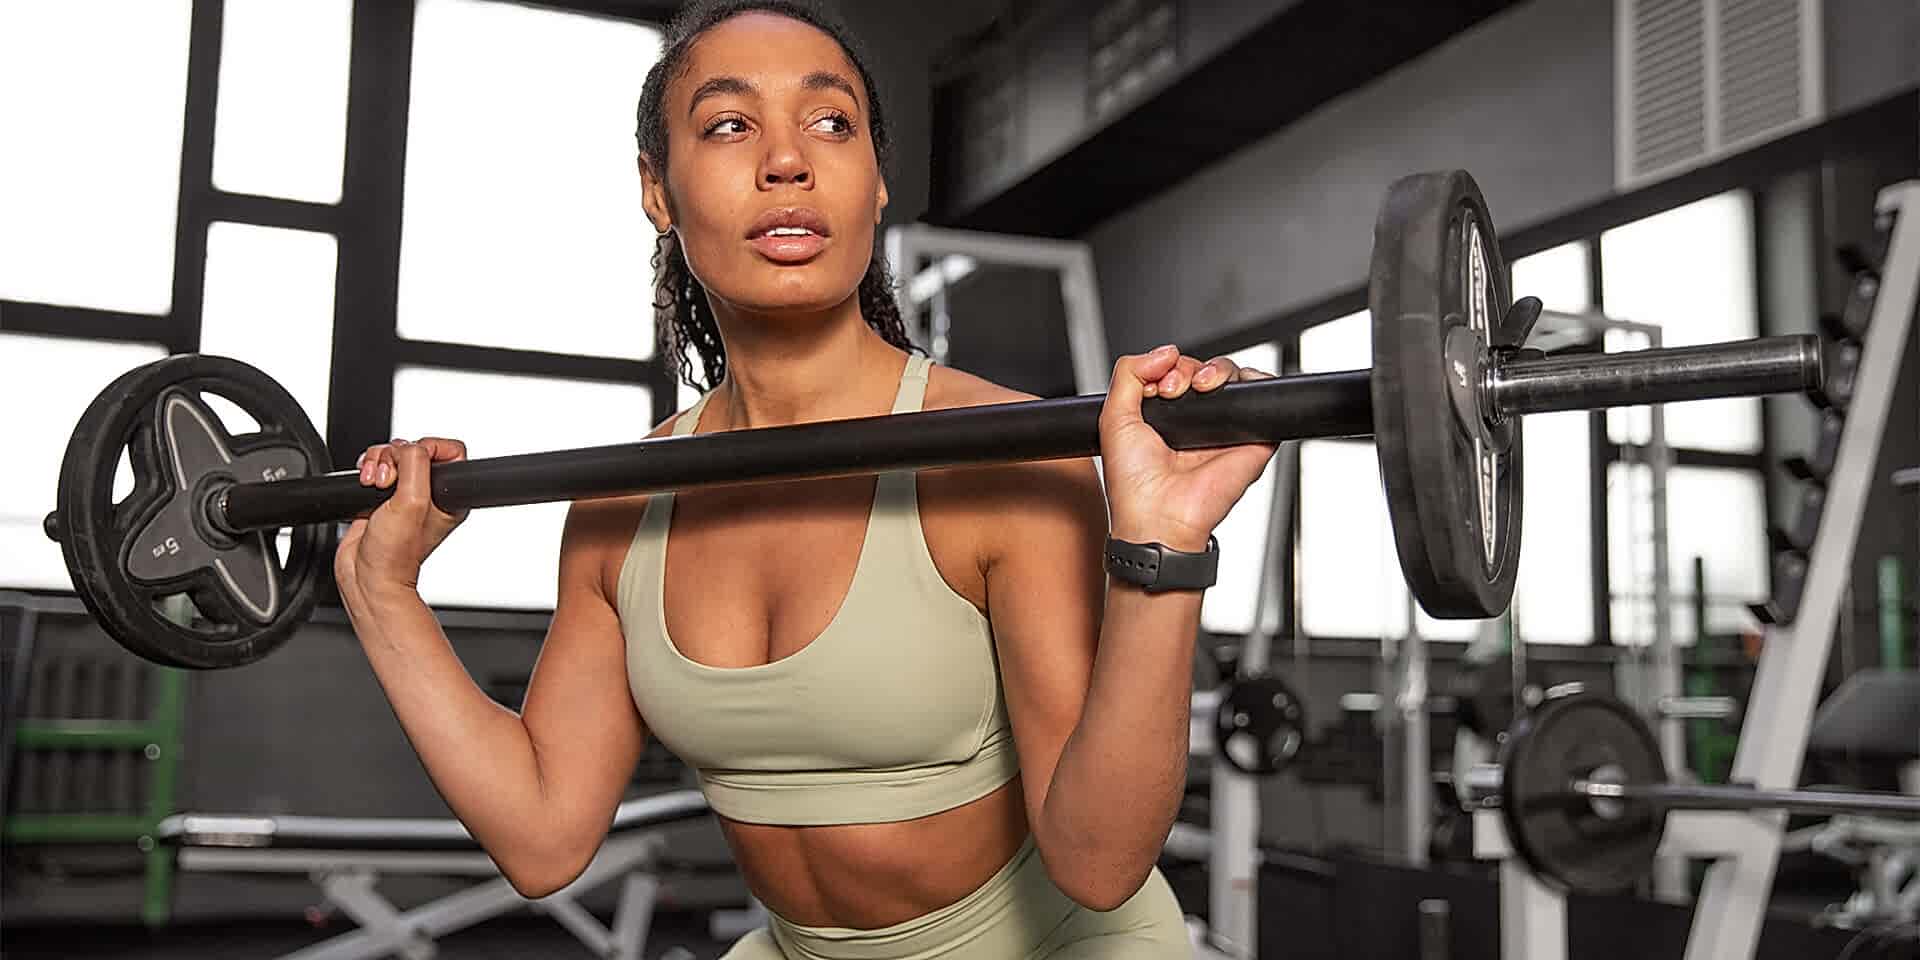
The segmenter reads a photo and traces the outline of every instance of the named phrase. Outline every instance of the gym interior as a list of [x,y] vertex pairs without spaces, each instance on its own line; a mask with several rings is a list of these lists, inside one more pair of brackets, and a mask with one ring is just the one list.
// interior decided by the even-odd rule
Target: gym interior
[[[1295,412],[1265,469],[1215,529],[1219,562],[1194,634],[1185,794],[1156,865],[1177,896],[1196,958],[1866,958],[1920,956],[1920,212],[1920,7],[1907,0],[836,0],[889,114],[888,201],[875,236],[912,343],[939,364],[1051,401],[1107,394],[1117,359],[1163,345],[1279,375],[1269,394],[1322,382],[1372,385],[1331,425]],[[258,650],[184,655],[223,616],[188,592],[155,595],[111,505],[178,449],[127,445],[155,393],[122,375],[174,355],[230,357],[271,378],[331,472],[388,438],[459,437],[476,460],[635,443],[700,398],[656,349],[654,239],[634,161],[635,103],[680,3],[653,0],[12,0],[0,6],[0,565],[0,945],[10,957],[717,957],[765,920],[687,763],[649,737],[600,850],[575,882],[525,897],[458,820],[400,724],[330,575],[341,511],[255,536],[297,616]],[[553,620],[566,498],[477,508],[421,570],[417,587],[475,686],[508,712],[519,709]],[[1402,178],[1449,186],[1439,272],[1468,258],[1487,285],[1467,295],[1400,258],[1424,224],[1399,220]],[[1380,335],[1393,323],[1461,326],[1483,389],[1443,399],[1454,340],[1411,358]],[[266,434],[283,402],[208,399],[224,438]],[[1801,358],[1795,374],[1744,387],[1688,358],[1752,376],[1767,346]],[[1423,359],[1440,401],[1384,407]],[[1530,378],[1535,400],[1467,415],[1506,387]],[[1444,316],[1384,296],[1425,285]],[[1448,609],[1461,548],[1472,602]],[[1632,384],[1607,358],[1646,355]]]

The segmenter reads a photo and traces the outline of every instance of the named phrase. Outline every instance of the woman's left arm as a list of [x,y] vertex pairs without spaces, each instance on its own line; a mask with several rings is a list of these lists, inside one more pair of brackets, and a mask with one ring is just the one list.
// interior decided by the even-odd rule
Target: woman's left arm
[[1194,590],[1151,594],[1105,575],[1102,560],[1106,535],[1193,552],[1203,550],[1211,531],[1261,470],[1274,449],[1263,445],[1181,453],[1169,450],[1138,414],[1143,397],[1216,389],[1229,381],[1267,376],[1219,358],[1206,364],[1165,351],[1120,359],[1101,421],[1105,495],[1090,461],[1023,465],[1002,476],[1019,476],[1008,490],[986,569],[989,612],[1001,659],[1003,684],[1019,753],[1030,825],[1049,874],[1065,894],[1095,910],[1111,910],[1137,891],[1155,862],[1182,800],[1187,765],[1192,664],[1202,594]]

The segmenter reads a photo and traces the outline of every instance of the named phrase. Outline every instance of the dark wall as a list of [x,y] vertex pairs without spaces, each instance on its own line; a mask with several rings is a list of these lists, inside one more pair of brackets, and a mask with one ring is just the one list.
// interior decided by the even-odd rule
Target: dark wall
[[1090,231],[1113,352],[1131,352],[1173,336],[1183,343],[1206,342],[1358,286],[1364,281],[1372,242],[1372,224],[1387,185],[1408,172],[1447,167],[1469,168],[1485,191],[1497,224],[1506,233],[1607,195],[1613,184],[1612,4],[1577,0],[1537,0],[1493,17],[1418,59],[1203,171]]
[[1842,113],[1878,100],[1894,89],[1920,82],[1920,12],[1910,0],[1827,0],[1822,27],[1824,34],[1826,93],[1829,113]]
[[[1307,308],[1364,283],[1374,218],[1387,185],[1408,172],[1449,167],[1470,169],[1483,189],[1502,234],[1553,221],[1614,196],[1614,4],[1584,0],[1534,0],[1494,16],[1424,55],[1100,225],[1085,236],[1095,249],[1112,351],[1129,352],[1173,337],[1184,343],[1212,342],[1272,317]],[[1823,23],[1827,114],[1836,116],[1920,84],[1920,8],[1903,0],[1837,0],[1826,5]]]
[[961,36],[983,28],[1007,5],[1003,0],[954,0],[938,3],[901,3],[896,0],[836,0],[835,5],[865,49],[887,116],[894,149],[888,180],[890,203],[885,217],[887,225],[916,221],[927,209],[931,134],[931,88],[929,65],[937,52]]

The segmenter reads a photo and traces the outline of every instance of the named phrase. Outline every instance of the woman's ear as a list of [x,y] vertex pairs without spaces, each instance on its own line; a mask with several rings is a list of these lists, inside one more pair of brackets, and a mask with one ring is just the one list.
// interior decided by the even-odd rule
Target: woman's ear
[[643,189],[642,201],[645,214],[658,233],[667,233],[673,226],[671,208],[662,172],[647,155],[641,154],[637,162]]
[[874,215],[876,225],[882,222],[884,212],[890,200],[885,178],[881,177],[878,182]]

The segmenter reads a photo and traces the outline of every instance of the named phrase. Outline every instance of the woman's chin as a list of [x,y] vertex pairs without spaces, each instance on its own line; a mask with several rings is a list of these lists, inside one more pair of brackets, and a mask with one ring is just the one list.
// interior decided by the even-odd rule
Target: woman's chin
[[825,312],[845,302],[857,292],[853,289],[822,289],[809,285],[782,285],[778,288],[743,291],[741,296],[726,298],[741,310],[758,314],[813,314]]

